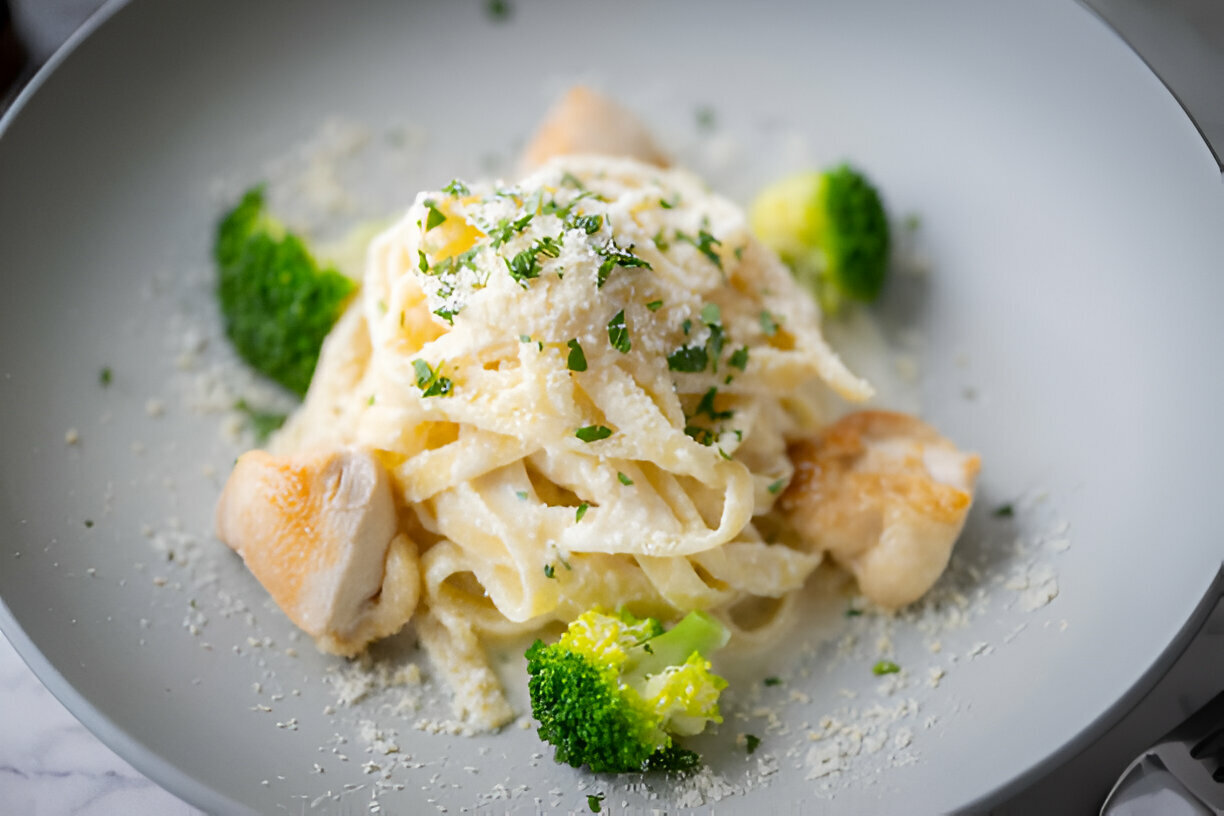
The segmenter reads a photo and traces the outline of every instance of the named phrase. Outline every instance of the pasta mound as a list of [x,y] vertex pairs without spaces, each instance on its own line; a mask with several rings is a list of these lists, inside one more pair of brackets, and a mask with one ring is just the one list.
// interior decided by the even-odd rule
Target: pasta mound
[[[870,395],[870,387],[848,371],[820,336],[818,309],[774,254],[751,236],[742,210],[681,170],[664,170],[629,159],[582,156],[556,158],[514,186],[453,184],[418,197],[405,216],[371,244],[361,293],[327,339],[306,402],[272,442],[277,454],[354,445],[374,450],[392,478],[401,530],[418,545],[423,586],[417,631],[456,689],[458,707],[477,726],[493,726],[511,717],[499,686],[483,662],[480,643],[490,637],[524,634],[598,606],[668,619],[701,608],[723,617],[740,639],[765,639],[780,630],[798,590],[821,557],[778,534],[773,505],[793,474],[786,446],[828,422],[830,393],[858,401]],[[760,599],[779,599],[749,625],[732,610]]]

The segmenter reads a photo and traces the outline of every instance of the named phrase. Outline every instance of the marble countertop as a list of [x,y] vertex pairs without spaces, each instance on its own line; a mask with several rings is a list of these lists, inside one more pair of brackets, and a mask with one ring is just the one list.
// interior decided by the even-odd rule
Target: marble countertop
[[[83,726],[45,688],[4,637],[0,636],[0,783],[0,811],[13,814],[103,816],[111,814],[199,814],[197,810],[159,787],[114,753]],[[1048,816],[1096,812],[1117,776],[1133,758],[1224,687],[1224,605],[1222,601],[1192,644],[1153,691],[1099,741],[995,810],[1002,815],[1042,812]],[[8,0],[34,60],[44,59],[98,4],[100,0]]]

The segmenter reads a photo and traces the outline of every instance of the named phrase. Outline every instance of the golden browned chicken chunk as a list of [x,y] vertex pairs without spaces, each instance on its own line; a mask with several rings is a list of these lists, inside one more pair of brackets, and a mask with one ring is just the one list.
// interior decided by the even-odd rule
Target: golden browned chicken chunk
[[334,452],[278,457],[256,449],[240,457],[226,485],[215,513],[218,536],[242,556],[247,566],[291,620],[312,637],[322,650],[351,657],[371,641],[397,632],[411,618],[419,596],[420,579],[416,547],[406,536],[397,532],[396,512],[388,475],[380,462],[369,451],[346,449]]
[[825,552],[855,576],[865,597],[886,608],[899,608],[920,598],[943,572],[970,508],[980,461],[978,455],[963,453],[926,423],[906,414],[871,410],[849,414],[824,430],[818,437],[792,445],[788,452],[795,467],[794,476],[779,505],[803,540],[815,550]]
[[633,158],[660,166],[668,166],[668,160],[655,144],[650,134],[636,116],[615,102],[584,86],[574,86],[549,111],[526,147],[520,160],[520,170],[527,173],[556,156],[576,154],[595,154]]

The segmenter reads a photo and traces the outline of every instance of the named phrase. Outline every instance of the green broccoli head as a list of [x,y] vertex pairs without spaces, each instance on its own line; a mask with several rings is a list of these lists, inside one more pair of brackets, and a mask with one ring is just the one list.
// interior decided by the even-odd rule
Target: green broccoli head
[[829,170],[797,174],[771,184],[759,193],[750,210],[751,227],[758,237],[777,252],[799,281],[811,290],[826,311],[836,311],[845,300],[869,302],[877,298],[887,275],[891,243],[888,218],[878,191],[862,173],[845,163]]
[[712,673],[707,655],[724,645],[730,634],[720,622],[702,612],[691,613],[666,632],[656,619],[638,619],[623,611],[615,616],[591,610],[572,622],[560,640],[548,646],[538,639],[527,652],[530,696],[540,738],[554,745],[556,761],[579,767],[585,765],[595,772],[688,771],[700,764],[697,755],[674,744],[671,736],[699,734],[708,722],[722,722],[717,700],[727,681]]
[[263,189],[258,187],[246,192],[237,206],[224,217],[217,230],[214,252],[219,274],[217,292],[226,332],[241,357],[252,367],[302,397],[309,386],[324,338],[337,320],[356,284],[332,267],[321,268],[301,239],[288,232],[265,212]]

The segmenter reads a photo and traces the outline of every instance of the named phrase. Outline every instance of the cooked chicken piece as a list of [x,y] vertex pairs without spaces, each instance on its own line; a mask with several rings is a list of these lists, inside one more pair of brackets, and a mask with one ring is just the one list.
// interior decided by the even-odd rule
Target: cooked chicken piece
[[520,169],[525,175],[555,156],[575,154],[593,154],[628,157],[664,167],[670,163],[635,115],[615,102],[583,86],[575,86],[568,91],[546,115],[520,159]]
[[944,571],[971,504],[980,461],[978,455],[963,453],[930,426],[909,415],[880,411],[864,411],[850,414],[830,426],[815,439],[792,445],[788,452],[795,467],[794,476],[779,505],[801,537],[815,550],[828,552],[835,561],[854,574],[865,597],[882,606],[895,609],[919,599]]
[[368,451],[351,448],[333,452],[279,457],[254,449],[239,458],[216,507],[217,535],[240,554],[251,571],[291,620],[314,638],[322,651],[350,656],[359,652],[371,641],[395,633],[411,618],[418,600],[420,580],[416,547],[406,536],[397,533],[397,518],[389,478],[382,464]]

